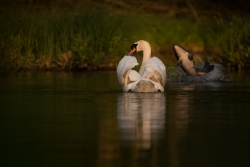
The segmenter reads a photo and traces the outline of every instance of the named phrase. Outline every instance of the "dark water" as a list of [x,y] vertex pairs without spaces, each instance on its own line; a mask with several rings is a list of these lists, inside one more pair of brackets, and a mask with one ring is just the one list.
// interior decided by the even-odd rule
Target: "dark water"
[[123,93],[119,86],[115,72],[65,73],[26,73],[7,75],[0,75],[0,130],[1,151],[0,162],[4,166],[68,166],[73,167],[77,166],[124,167],[132,166],[173,167],[211,167],[250,166],[250,78],[250,72],[240,71],[242,72],[232,72],[227,75],[230,81],[240,81],[238,82],[213,82],[203,83],[169,82],[165,88],[165,93]]

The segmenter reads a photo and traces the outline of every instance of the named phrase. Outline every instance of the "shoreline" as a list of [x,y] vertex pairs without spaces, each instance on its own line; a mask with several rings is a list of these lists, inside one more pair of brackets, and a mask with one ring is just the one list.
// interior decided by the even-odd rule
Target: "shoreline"
[[[0,9],[0,69],[5,70],[34,69],[44,69],[49,70],[53,68],[61,70],[65,68],[72,69],[114,69],[120,60],[126,53],[133,42],[142,39],[149,41],[152,49],[152,55],[159,55],[167,65],[176,61],[172,56],[172,45],[179,44],[195,55],[196,54],[204,61],[216,62],[225,66],[239,69],[250,68],[250,14],[247,12],[243,14],[238,12],[236,9],[230,13],[230,5],[226,8],[220,11],[220,6],[207,8],[202,4],[197,3],[187,4],[185,2],[175,3],[171,1],[169,3],[147,1],[150,5],[143,6],[139,9],[135,8],[141,4],[139,2],[123,3],[117,1],[109,0],[102,3],[92,2],[87,4],[83,1],[68,8],[63,3],[59,3],[59,7],[54,4],[31,4],[14,5],[12,8]],[[160,12],[155,12],[158,8]],[[15,12],[11,11],[18,8]]]

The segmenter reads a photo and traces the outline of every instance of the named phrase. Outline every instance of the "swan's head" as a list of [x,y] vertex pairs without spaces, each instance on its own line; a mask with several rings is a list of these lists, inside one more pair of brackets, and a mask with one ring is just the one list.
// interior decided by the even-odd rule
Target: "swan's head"
[[182,58],[183,57],[188,57],[188,58],[191,62],[193,59],[193,55],[186,50],[182,47],[179,45],[174,45],[173,48],[175,55],[176,59],[178,60]]
[[150,45],[147,41],[143,40],[140,40],[136,42],[131,46],[131,49],[129,53],[128,52],[129,55],[135,52],[142,51],[146,49],[151,49],[150,46]]

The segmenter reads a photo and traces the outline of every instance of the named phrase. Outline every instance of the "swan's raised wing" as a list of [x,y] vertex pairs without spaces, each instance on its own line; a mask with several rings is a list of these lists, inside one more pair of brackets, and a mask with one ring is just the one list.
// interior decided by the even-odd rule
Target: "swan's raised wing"
[[158,83],[164,87],[166,82],[166,68],[162,61],[160,59],[156,57],[153,57],[149,59],[142,65],[140,72],[141,73],[143,78],[146,78]]
[[137,71],[131,70],[131,69],[137,65],[138,65],[138,63],[135,57],[131,56],[124,56],[120,61],[117,67],[117,72],[118,80],[120,84],[123,88],[129,84],[129,83],[134,82],[140,79],[141,78]]

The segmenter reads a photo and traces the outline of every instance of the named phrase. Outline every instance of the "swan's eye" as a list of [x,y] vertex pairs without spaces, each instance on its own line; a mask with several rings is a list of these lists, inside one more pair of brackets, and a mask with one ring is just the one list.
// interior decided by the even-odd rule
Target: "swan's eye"
[[188,58],[191,62],[193,60],[193,56],[190,52],[188,55]]
[[133,44],[131,47],[131,49],[136,49],[138,44]]

